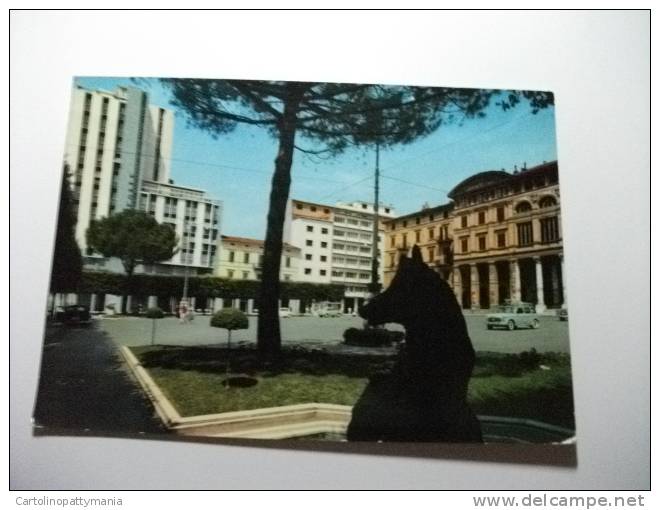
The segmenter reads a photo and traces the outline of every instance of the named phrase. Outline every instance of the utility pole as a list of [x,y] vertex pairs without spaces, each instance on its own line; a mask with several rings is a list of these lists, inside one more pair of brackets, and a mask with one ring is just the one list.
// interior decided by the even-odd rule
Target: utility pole
[[376,145],[376,161],[375,170],[374,193],[374,208],[373,225],[372,248],[372,267],[371,282],[369,290],[371,297],[379,293],[381,289],[381,285],[379,281],[379,263],[378,261],[379,243],[379,176],[380,172],[379,167],[379,142]]
[[183,294],[179,306],[179,315],[182,322],[184,322],[185,317],[181,313],[181,309],[186,309],[186,314],[189,313],[188,294],[189,273],[188,260],[188,255],[189,241],[188,237],[189,233],[189,225],[188,220],[184,219],[183,237],[182,244],[182,255],[184,267],[184,277]]

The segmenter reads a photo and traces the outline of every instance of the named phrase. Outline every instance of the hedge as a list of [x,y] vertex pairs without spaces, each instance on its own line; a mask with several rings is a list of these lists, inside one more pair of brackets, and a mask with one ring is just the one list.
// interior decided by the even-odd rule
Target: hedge
[[[181,293],[183,282],[183,277],[135,274],[127,288],[126,275],[116,273],[89,271],[84,271],[79,289],[79,293],[100,293],[121,295],[125,292],[132,295],[141,296],[176,296]],[[189,277],[188,290],[189,295],[199,297],[234,299],[238,298],[247,299],[257,298],[260,282],[256,280],[231,280],[208,276]],[[338,301],[342,299],[344,294],[344,286],[335,284],[318,284],[302,282],[291,282],[287,281],[280,284],[280,297],[284,299],[299,299],[309,301]]]

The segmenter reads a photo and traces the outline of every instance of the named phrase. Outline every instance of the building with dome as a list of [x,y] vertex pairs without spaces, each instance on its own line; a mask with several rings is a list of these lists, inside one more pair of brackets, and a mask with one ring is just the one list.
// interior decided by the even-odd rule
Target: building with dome
[[561,307],[565,300],[560,204],[557,161],[553,161],[530,168],[523,168],[512,173],[504,171],[484,171],[463,180],[448,193],[449,203],[390,220],[385,223],[388,233],[385,274],[385,285],[389,284],[396,270],[398,257],[416,244],[420,245],[425,261],[448,281],[464,309],[490,309],[508,300],[536,303],[537,312]]

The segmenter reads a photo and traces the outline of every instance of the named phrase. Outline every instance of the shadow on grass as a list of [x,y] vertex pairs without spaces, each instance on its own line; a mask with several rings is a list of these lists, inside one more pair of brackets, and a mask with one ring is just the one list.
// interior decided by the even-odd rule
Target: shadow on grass
[[395,355],[345,354],[335,354],[319,349],[284,348],[280,359],[275,362],[262,362],[258,357],[255,348],[235,348],[230,350],[216,347],[179,347],[159,346],[155,347],[133,347],[133,352],[138,356],[143,367],[147,369],[153,368],[189,370],[205,373],[225,374],[228,360],[232,371],[252,376],[257,375],[267,378],[285,374],[298,374],[319,376],[334,375],[343,375],[349,377],[363,378],[392,368],[396,360]]

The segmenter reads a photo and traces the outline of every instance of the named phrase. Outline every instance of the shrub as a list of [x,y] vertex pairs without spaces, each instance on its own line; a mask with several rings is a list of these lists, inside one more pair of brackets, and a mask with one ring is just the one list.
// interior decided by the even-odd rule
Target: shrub
[[164,313],[162,309],[158,307],[151,307],[153,308],[148,308],[145,313],[145,317],[147,318],[154,319],[158,319],[163,318],[165,314]]
[[399,331],[391,331],[386,329],[372,328],[367,329],[349,328],[344,333],[344,343],[348,345],[368,347],[375,347],[388,346],[395,342],[401,342],[404,337],[404,333]]
[[212,315],[210,322],[210,326],[230,330],[247,329],[249,326],[248,318],[242,311],[232,308],[227,308],[219,311]]

